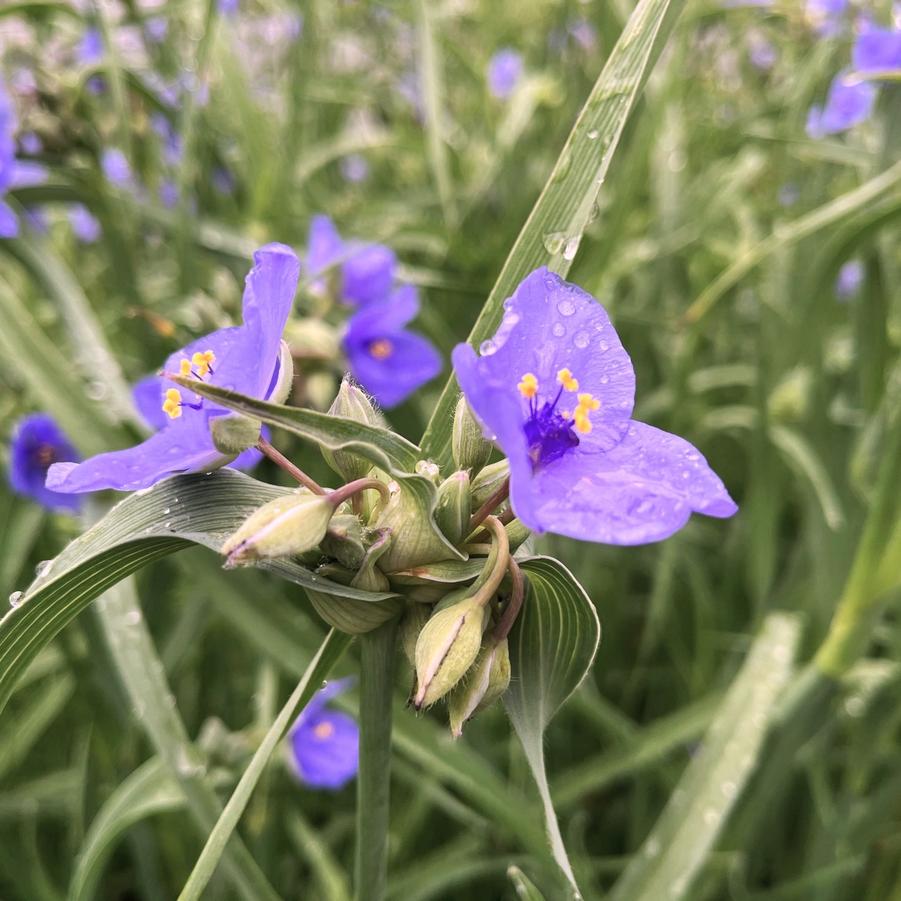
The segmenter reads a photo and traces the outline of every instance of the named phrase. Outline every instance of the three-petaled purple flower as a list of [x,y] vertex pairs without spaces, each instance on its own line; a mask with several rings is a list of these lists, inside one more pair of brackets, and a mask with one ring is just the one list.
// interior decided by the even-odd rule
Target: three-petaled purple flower
[[698,450],[680,437],[631,419],[635,385],[633,366],[603,308],[592,296],[542,267],[526,277],[505,305],[505,316],[495,336],[482,344],[479,355],[467,344],[458,345],[453,352],[454,370],[467,401],[491,440],[497,443],[510,461],[510,501],[517,516],[534,532],[549,531],[584,540],[625,545],[646,543],[664,539],[685,525],[693,511],[716,517],[730,517],[738,508]]
[[331,293],[343,302],[357,307],[357,311],[348,321],[344,339],[344,346],[353,376],[382,406],[391,407],[402,402],[417,388],[437,375],[442,369],[441,357],[430,342],[404,328],[418,313],[418,299],[414,286],[395,284],[397,261],[394,252],[384,245],[343,240],[328,216],[313,217],[309,237],[307,263],[314,291]]
[[20,420],[12,436],[10,450],[9,479],[11,487],[19,494],[29,497],[47,509],[75,513],[79,511],[81,503],[80,498],[48,489],[45,485],[46,473],[52,464],[62,461],[76,461],[80,456],[50,415],[36,412]]
[[495,98],[503,100],[509,98],[515,90],[523,74],[524,66],[521,55],[511,48],[503,48],[495,53],[489,61],[487,79],[490,92]]
[[300,714],[289,735],[289,758],[292,768],[300,780],[310,787],[337,790],[341,788],[355,776],[358,768],[359,730],[356,722],[346,714],[326,709],[325,703],[346,690],[349,680],[344,679],[331,683],[317,693]]
[[[196,340],[167,359],[165,370],[199,378],[255,398],[268,399],[278,383],[281,336],[294,301],[300,267],[296,254],[284,244],[268,244],[254,254],[254,266],[247,277],[243,303],[243,325],[219,330]],[[139,445],[123,450],[100,454],[79,464],[56,464],[49,469],[47,487],[60,492],[77,493],[108,489],[128,491],[148,487],[171,473],[210,471],[232,460],[217,449],[211,435],[212,420],[230,413],[193,393],[161,385],[157,401],[169,418],[164,428]]]

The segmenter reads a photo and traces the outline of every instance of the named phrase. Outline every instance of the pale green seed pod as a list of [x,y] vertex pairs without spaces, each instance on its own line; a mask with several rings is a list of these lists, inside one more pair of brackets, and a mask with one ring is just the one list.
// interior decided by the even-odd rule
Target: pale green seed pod
[[400,623],[399,634],[400,643],[404,653],[411,665],[415,667],[415,648],[419,636],[430,616],[431,610],[428,605],[416,602],[408,604]]
[[227,558],[226,567],[252,564],[258,560],[285,557],[301,554],[316,547],[324,538],[334,511],[334,506],[327,496],[315,495],[304,489],[270,501],[259,508],[244,523],[223,545],[222,552]]
[[473,477],[487,464],[492,452],[492,445],[485,438],[481,427],[467,404],[465,397],[461,395],[456,406],[452,434],[452,452],[455,465],[458,469],[468,470]]
[[472,496],[471,501],[473,509],[477,509],[495,493],[509,476],[509,465],[506,459],[484,467],[480,473],[472,481]]
[[415,649],[415,665],[417,686],[413,701],[417,709],[431,705],[448,693],[461,679],[476,659],[481,645],[486,616],[485,607],[474,598],[468,598],[434,613],[420,632]]
[[457,739],[462,733],[463,724],[478,712],[492,705],[502,696],[509,686],[511,673],[508,642],[505,637],[501,642],[487,641],[480,651],[477,659],[464,678],[451,693],[448,700],[449,719],[452,735]]
[[261,425],[260,421],[236,414],[213,417],[210,421],[210,432],[213,443],[217,450],[224,455],[233,459],[247,449],[256,445],[260,438]]
[[438,487],[438,495],[435,513],[435,521],[449,541],[456,545],[468,534],[470,518],[472,514],[470,500],[470,478],[466,471],[462,470],[454,473]]
[[[329,410],[330,415],[338,416],[371,426],[384,427],[384,420],[374,407],[365,393],[346,378],[341,383],[338,393]],[[366,476],[372,467],[371,463],[356,455],[343,451],[331,451],[321,447],[321,452],[327,464],[348,483]]]
[[[403,608],[403,601],[399,596],[381,601],[369,601],[305,589],[307,595],[315,611],[324,621],[338,630],[351,635],[360,635],[375,629],[400,614]],[[332,564],[321,568],[316,572],[332,581],[369,591],[389,591],[387,585],[383,588],[355,583],[355,577],[351,571],[339,566]]]

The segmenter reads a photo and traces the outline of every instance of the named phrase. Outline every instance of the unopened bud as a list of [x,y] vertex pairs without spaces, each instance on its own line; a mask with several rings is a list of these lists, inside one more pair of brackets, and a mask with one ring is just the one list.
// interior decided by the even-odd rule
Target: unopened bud
[[482,429],[469,407],[464,396],[460,396],[456,407],[452,433],[452,450],[454,462],[458,469],[469,470],[473,478],[486,465],[491,455],[492,449],[491,443],[485,439]]
[[435,515],[435,521],[448,539],[456,545],[468,534],[471,515],[470,492],[470,478],[466,471],[462,470],[454,473],[439,486]]
[[411,665],[415,667],[415,651],[418,638],[423,628],[430,617],[431,609],[427,604],[415,602],[408,604],[400,623],[399,640],[404,653]]
[[270,501],[255,511],[233,535],[223,544],[222,553],[227,556],[226,567],[249,565],[259,560],[291,556],[304,553],[316,547],[324,538],[335,507],[326,496],[316,495],[303,490]]
[[502,696],[509,686],[511,673],[508,643],[506,637],[497,643],[490,640],[483,646],[475,662],[465,677],[452,692],[448,700],[449,718],[452,735],[456,738],[462,734],[463,724],[478,712],[490,706]]
[[511,553],[518,549],[531,537],[532,533],[519,519],[514,519],[505,525],[505,530],[508,537]]
[[430,480],[433,484],[438,485],[440,482],[440,470],[437,464],[430,460],[419,460],[415,465],[414,471],[418,474]]
[[260,421],[236,414],[221,416],[215,416],[210,421],[210,432],[213,443],[217,450],[224,455],[233,458],[257,444],[260,438],[261,425]]
[[340,357],[340,340],[338,331],[320,318],[291,318],[285,328],[285,336],[290,347],[292,355],[301,360],[318,360],[330,362]]
[[473,509],[477,509],[497,492],[501,487],[504,481],[509,478],[509,465],[506,459],[484,467],[478,475],[472,479],[472,496],[471,500]]
[[[327,413],[349,419],[371,426],[384,427],[384,421],[363,391],[346,378],[342,381],[337,395]],[[321,447],[321,452],[327,464],[347,482],[366,477],[373,465],[357,455],[344,451],[331,451]]]
[[333,516],[329,524],[327,532],[321,543],[321,547],[324,553],[336,559],[344,566],[354,571],[362,564],[366,551],[362,526],[357,516],[347,513],[341,513]]
[[[399,614],[404,606],[401,597],[391,597],[380,601],[366,600],[311,590],[307,587],[306,593],[314,609],[325,622],[346,634],[359,635],[373,630]],[[331,581],[351,587],[363,588],[353,585],[354,573],[334,563],[318,568],[317,574],[323,576]]]
[[421,631],[415,647],[415,664],[417,683],[414,705],[417,709],[431,705],[448,693],[460,680],[475,660],[479,652],[486,616],[484,605],[474,598],[466,598],[433,614]]

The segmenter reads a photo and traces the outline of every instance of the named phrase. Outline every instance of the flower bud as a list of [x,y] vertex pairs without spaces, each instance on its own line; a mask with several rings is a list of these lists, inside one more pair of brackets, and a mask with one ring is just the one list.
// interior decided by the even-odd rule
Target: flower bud
[[441,482],[440,473],[440,467],[430,460],[418,460],[414,469],[415,473],[428,479],[437,486]]
[[509,476],[509,465],[507,460],[502,460],[484,467],[481,471],[472,481],[472,496],[471,501],[473,509],[477,509],[499,490],[503,483]]
[[[371,426],[384,427],[384,420],[375,409],[366,394],[346,377],[342,382],[337,395],[328,411],[330,415],[338,416]],[[345,451],[331,451],[321,447],[321,452],[327,464],[347,482],[365,477],[373,466],[361,457]]]
[[223,416],[215,416],[209,421],[210,432],[213,443],[217,450],[224,455],[233,458],[257,444],[260,438],[261,421],[237,414],[230,414]]
[[466,402],[465,397],[461,395],[456,406],[452,434],[452,450],[454,463],[458,469],[469,470],[474,478],[487,463],[492,451],[492,444],[484,438],[482,429]]
[[320,545],[324,553],[336,559],[344,566],[352,570],[359,568],[366,553],[362,526],[357,516],[347,513],[333,515],[327,531]]
[[460,737],[464,723],[478,712],[490,706],[502,696],[509,686],[511,673],[508,642],[505,638],[498,643],[490,639],[482,648],[476,660],[463,681],[458,684],[449,697],[448,703],[450,724],[452,735],[456,738]]
[[285,335],[293,356],[301,360],[313,361],[312,360],[330,361],[340,358],[340,342],[338,330],[319,318],[291,318],[286,326]]
[[505,530],[508,536],[511,553],[518,549],[531,537],[532,533],[519,519],[514,519],[505,525]]
[[410,664],[415,667],[415,649],[418,638],[423,628],[430,617],[431,609],[427,604],[414,602],[407,605],[404,615],[400,622],[399,637],[401,647]]
[[476,599],[470,597],[439,610],[432,615],[420,633],[415,646],[415,663],[417,687],[413,702],[417,709],[433,704],[451,690],[465,674],[477,657],[481,644],[486,617],[485,607]]
[[438,487],[435,520],[439,527],[452,544],[458,544],[468,535],[470,518],[472,514],[470,500],[470,478],[466,471],[462,470],[454,473]]
[[249,565],[259,560],[297,555],[310,550],[317,546],[324,538],[334,511],[334,506],[327,497],[301,490],[268,502],[254,512],[234,534],[223,544],[222,553],[227,556],[226,567]]
[[[307,595],[315,611],[325,622],[342,632],[353,635],[364,634],[377,628],[400,613],[403,607],[403,601],[399,596],[379,601],[364,600],[305,589]],[[318,569],[317,573],[342,584],[352,585],[354,576],[351,571],[336,565],[330,565]],[[364,586],[352,586],[366,590]]]

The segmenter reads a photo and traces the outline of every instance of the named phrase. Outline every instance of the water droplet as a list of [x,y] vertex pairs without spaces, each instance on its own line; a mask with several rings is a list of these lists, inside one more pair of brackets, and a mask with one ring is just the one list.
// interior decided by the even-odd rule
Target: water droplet
[[703,816],[704,822],[708,825],[714,826],[720,821],[720,814],[715,808],[708,808],[704,811]]
[[39,579],[47,576],[53,565],[53,560],[43,560],[38,563],[35,568],[35,577]]
[[164,515],[168,515],[170,513],[170,509],[168,506],[163,509],[163,511]]
[[596,140],[599,136],[599,129],[592,129],[587,133],[587,137],[591,140]]
[[556,337],[560,338],[565,336],[566,332],[565,326],[562,323],[558,322],[553,325],[552,330],[552,334]]
[[734,798],[737,792],[737,786],[735,782],[729,781],[725,781],[720,787],[721,792],[725,797],[730,799]]
[[479,351],[482,356],[489,356],[495,353],[497,349],[493,340],[489,339],[482,342],[479,347]]
[[568,261],[572,261],[576,255],[581,241],[581,234],[568,238],[563,249],[563,258]]
[[107,397],[109,389],[105,382],[98,380],[90,380],[86,387],[86,393],[91,400],[98,401],[102,401]]
[[125,622],[129,625],[134,626],[139,624],[142,620],[142,615],[140,610],[132,610],[127,613],[125,617]]
[[577,332],[573,339],[573,343],[577,348],[582,349],[587,348],[590,342],[590,337],[587,331],[583,330]]
[[557,309],[560,314],[566,317],[572,316],[575,312],[575,305],[570,299],[563,299],[557,303]]
[[560,231],[547,233],[543,237],[543,243],[545,248],[550,254],[555,255],[560,254],[564,247],[567,237],[565,233]]
[[655,837],[651,837],[646,841],[644,848],[644,853],[646,857],[651,858],[657,857],[659,854],[661,849],[659,840]]
[[18,607],[21,601],[23,595],[23,591],[13,591],[9,596],[9,602],[10,606],[14,608]]

